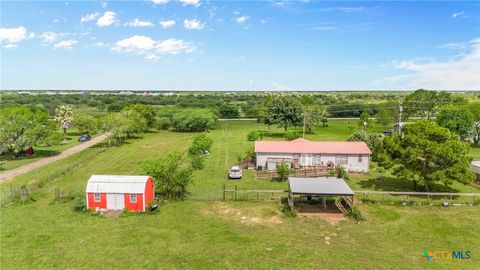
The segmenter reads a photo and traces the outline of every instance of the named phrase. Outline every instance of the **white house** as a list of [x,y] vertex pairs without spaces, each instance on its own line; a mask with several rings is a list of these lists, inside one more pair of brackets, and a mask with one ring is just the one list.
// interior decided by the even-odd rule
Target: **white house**
[[301,138],[291,141],[255,141],[256,162],[257,168],[261,167],[270,170],[275,170],[277,163],[285,162],[293,167],[298,166],[338,166],[340,165],[350,172],[368,172],[370,158],[371,152],[367,145],[363,142],[327,141],[310,141]]

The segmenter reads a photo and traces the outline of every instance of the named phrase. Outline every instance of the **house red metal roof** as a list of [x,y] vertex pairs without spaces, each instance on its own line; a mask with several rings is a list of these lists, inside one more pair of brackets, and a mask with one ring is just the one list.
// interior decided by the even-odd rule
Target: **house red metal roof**
[[309,141],[301,138],[291,141],[255,141],[255,153],[301,153],[324,154],[363,154],[368,155],[372,154],[365,142],[327,141]]

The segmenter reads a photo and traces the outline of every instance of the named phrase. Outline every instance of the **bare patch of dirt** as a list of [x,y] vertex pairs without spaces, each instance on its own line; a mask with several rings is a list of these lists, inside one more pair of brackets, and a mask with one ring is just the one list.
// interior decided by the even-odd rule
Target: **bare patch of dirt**
[[335,206],[328,206],[327,209],[323,209],[321,205],[298,204],[296,205],[297,211],[297,216],[304,218],[316,218],[324,220],[328,222],[332,225],[337,225],[341,221],[346,220],[346,218],[340,210]]
[[222,202],[218,202],[210,208],[202,210],[202,214],[207,215],[215,215],[225,219],[237,221],[243,224],[279,224],[283,223],[283,222],[280,216],[282,214],[278,211],[271,214],[273,215],[263,215],[260,213],[261,211],[249,209],[240,209],[232,207],[226,203]]
[[107,217],[117,218],[121,215],[123,211],[119,210],[111,210],[104,212],[104,216]]

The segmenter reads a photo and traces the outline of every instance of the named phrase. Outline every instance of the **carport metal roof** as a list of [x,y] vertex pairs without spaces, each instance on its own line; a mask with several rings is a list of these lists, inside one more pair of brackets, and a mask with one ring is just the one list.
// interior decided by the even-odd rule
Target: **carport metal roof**
[[290,191],[293,194],[323,195],[336,195],[353,196],[354,193],[343,179],[334,177],[303,178],[295,177],[289,177],[289,181]]

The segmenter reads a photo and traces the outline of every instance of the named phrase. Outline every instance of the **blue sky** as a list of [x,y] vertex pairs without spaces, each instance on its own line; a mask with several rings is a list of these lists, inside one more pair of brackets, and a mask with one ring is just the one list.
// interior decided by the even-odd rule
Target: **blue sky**
[[420,88],[461,90],[466,89],[480,89],[480,2],[383,1],[249,1],[154,0],[148,1],[1,1],[1,89],[91,89],[190,90],[407,90]]

